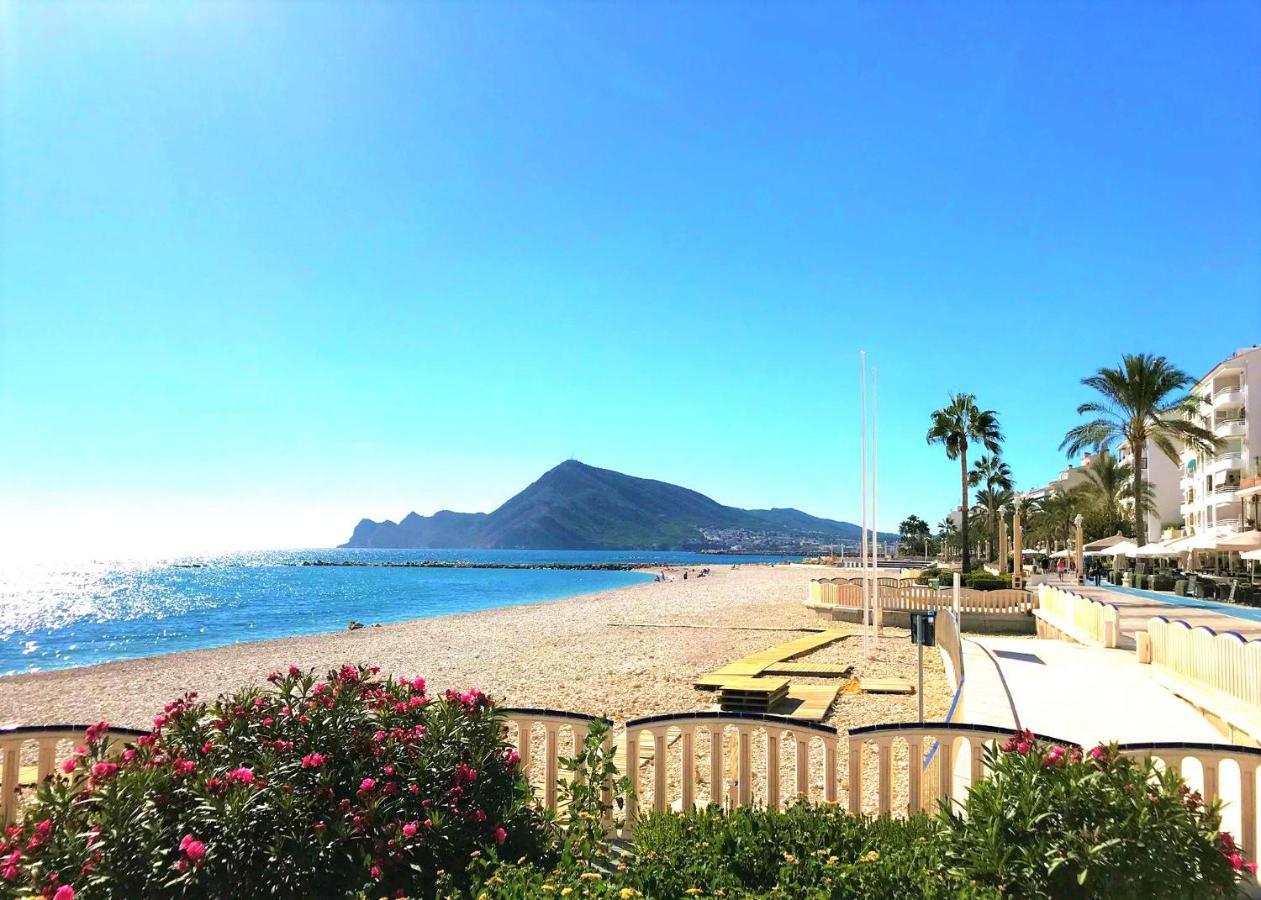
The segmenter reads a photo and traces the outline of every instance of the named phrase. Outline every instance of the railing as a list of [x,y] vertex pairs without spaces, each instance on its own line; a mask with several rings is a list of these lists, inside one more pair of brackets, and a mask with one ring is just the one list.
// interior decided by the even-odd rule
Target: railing
[[[880,578],[879,604],[883,610],[904,611],[954,608],[954,588],[934,588],[924,585],[908,584]],[[969,588],[959,588],[960,612],[1026,614],[1034,608],[1034,595],[1029,591],[1017,589],[982,591]],[[809,590],[809,600],[814,605],[858,609],[862,607],[862,578],[812,579]]]
[[[811,748],[815,746],[819,777],[815,783],[816,800],[835,803],[837,796],[837,752],[840,734],[834,727],[778,716],[752,713],[696,712],[640,718],[627,722],[625,730],[627,772],[633,788],[627,802],[624,835],[630,836],[640,806],[660,812],[677,806],[685,811],[701,803],[701,792],[705,803],[732,806],[757,804],[778,810],[784,799],[782,787],[783,750],[790,741],[794,747],[791,759],[792,798],[809,798],[811,791]],[[650,778],[645,772],[640,748],[651,740]],[[755,758],[762,777],[760,785],[755,773]],[[670,751],[677,744],[677,754]]]
[[1150,757],[1160,760],[1166,770],[1177,770],[1190,787],[1200,792],[1206,803],[1223,800],[1222,830],[1230,833],[1247,858],[1255,859],[1258,847],[1257,771],[1261,764],[1261,749],[1226,744],[1159,742],[1122,744],[1117,748],[1121,754],[1136,758]]
[[1261,640],[1245,641],[1242,636],[1234,632],[1219,633],[1206,626],[1192,627],[1184,621],[1171,621],[1163,617],[1154,617],[1148,621],[1147,631],[1150,641],[1151,662],[1153,666],[1225,694],[1252,707],[1261,716]]
[[963,719],[965,675],[962,639],[959,623],[951,610],[942,610],[936,615],[935,634],[936,642],[942,656],[948,680],[954,693],[946,718],[949,722]]
[[1121,634],[1119,609],[1113,604],[1102,602],[1041,583],[1038,587],[1038,637],[1063,638],[1107,648],[1117,648]]
[[[534,786],[536,795],[541,793],[544,806],[553,811],[557,806],[557,789],[561,782],[559,763],[563,748],[562,737],[567,733],[568,755],[575,755],[585,742],[590,728],[597,718],[591,715],[539,708],[505,708],[500,710],[505,716],[509,740],[514,742],[520,757],[518,766]],[[536,743],[540,744],[541,754],[536,754]]]
[[[35,765],[30,784],[39,784],[53,773],[58,763],[69,756],[70,752],[61,752],[65,745],[73,746],[83,744],[87,725],[49,725],[0,728],[0,825],[7,825],[15,820],[23,785],[22,770],[22,758],[34,745]],[[133,729],[109,728],[103,733],[105,740],[117,743],[123,738],[138,737],[147,733]]]

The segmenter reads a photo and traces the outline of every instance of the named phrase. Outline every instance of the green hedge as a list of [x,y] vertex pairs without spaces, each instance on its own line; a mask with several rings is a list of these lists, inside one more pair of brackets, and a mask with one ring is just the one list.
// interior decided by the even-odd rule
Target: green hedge
[[969,574],[965,582],[967,587],[980,591],[990,591],[1011,588],[1011,575],[994,575],[985,572]]
[[1177,596],[1187,596],[1188,580],[1180,578],[1175,580],[1173,590]]
[[1156,574],[1151,577],[1152,589],[1158,591],[1173,591],[1175,588],[1176,580],[1172,575],[1162,574]]

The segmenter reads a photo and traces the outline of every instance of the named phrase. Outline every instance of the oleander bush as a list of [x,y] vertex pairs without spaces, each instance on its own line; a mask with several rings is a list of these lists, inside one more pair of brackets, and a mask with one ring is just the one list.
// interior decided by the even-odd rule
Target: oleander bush
[[1139,761],[1118,755],[1113,747],[1099,745],[1084,755],[1079,748],[1048,744],[1026,733],[1016,735],[998,749],[986,749],[992,776],[973,786],[961,810],[942,810],[943,859],[949,871],[976,884],[992,886],[1008,897],[1076,897],[1112,900],[1232,896],[1241,871],[1256,872],[1255,864],[1245,860],[1228,834],[1220,833],[1220,803],[1207,804],[1199,794],[1188,790],[1176,772],[1159,770],[1150,759]]
[[440,879],[458,889],[471,854],[492,852],[547,861],[552,838],[546,822],[534,809],[515,751],[503,741],[502,720],[490,699],[476,690],[430,699],[421,680],[380,679],[375,669],[347,666],[320,680],[295,668],[272,675],[267,689],[249,688],[208,704],[186,694],[154,719],[152,732],[114,756],[102,735],[106,724],[94,726],[58,776],[42,785],[21,821],[0,841],[0,897],[43,895],[57,898],[264,897],[432,896]]
[[638,822],[634,844],[623,848],[605,837],[631,785],[616,773],[607,721],[596,721],[573,757],[564,758],[558,817],[538,813],[493,703],[477,690],[430,699],[422,682],[380,678],[374,669],[345,667],[320,680],[296,669],[271,676],[271,688],[244,690],[208,705],[187,694],[154,720],[154,730],[116,756],[98,725],[0,841],[0,898],[349,898],[407,897],[500,900],[546,897],[772,897],[996,900],[1000,898],[1101,898],[1177,900],[1233,896],[1242,870],[1256,871],[1219,827],[1219,807],[1188,791],[1177,774],[1119,756],[1111,746],[1092,750],[1050,745],[1025,732],[986,752],[992,775],[972,788],[962,807],[901,819],[850,816],[836,805],[795,804],[782,813],[755,808],[648,814]]

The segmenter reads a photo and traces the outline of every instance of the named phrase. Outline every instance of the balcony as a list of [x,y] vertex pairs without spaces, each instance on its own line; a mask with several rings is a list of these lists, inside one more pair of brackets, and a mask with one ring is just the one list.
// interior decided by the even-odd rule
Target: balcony
[[1212,397],[1212,407],[1215,411],[1219,409],[1240,407],[1243,402],[1243,392],[1240,386],[1226,386],[1215,391]]
[[1241,415],[1231,417],[1218,417],[1213,429],[1214,436],[1221,438],[1240,437],[1246,434],[1246,420]]
[[1210,474],[1239,470],[1243,468],[1243,456],[1242,449],[1226,449],[1216,455],[1210,463],[1204,468]]

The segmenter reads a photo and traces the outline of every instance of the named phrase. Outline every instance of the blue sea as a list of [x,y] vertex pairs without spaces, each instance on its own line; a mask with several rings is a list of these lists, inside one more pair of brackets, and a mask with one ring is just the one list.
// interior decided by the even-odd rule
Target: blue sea
[[612,571],[301,566],[303,561],[366,562],[445,560],[505,564],[540,563],[664,563],[707,566],[784,561],[784,557],[715,555],[673,552],[604,551],[322,550],[260,552],[157,561],[6,564],[0,568],[0,674],[38,672],[241,642],[345,629],[352,619],[367,625],[558,599],[653,580],[647,573]]

